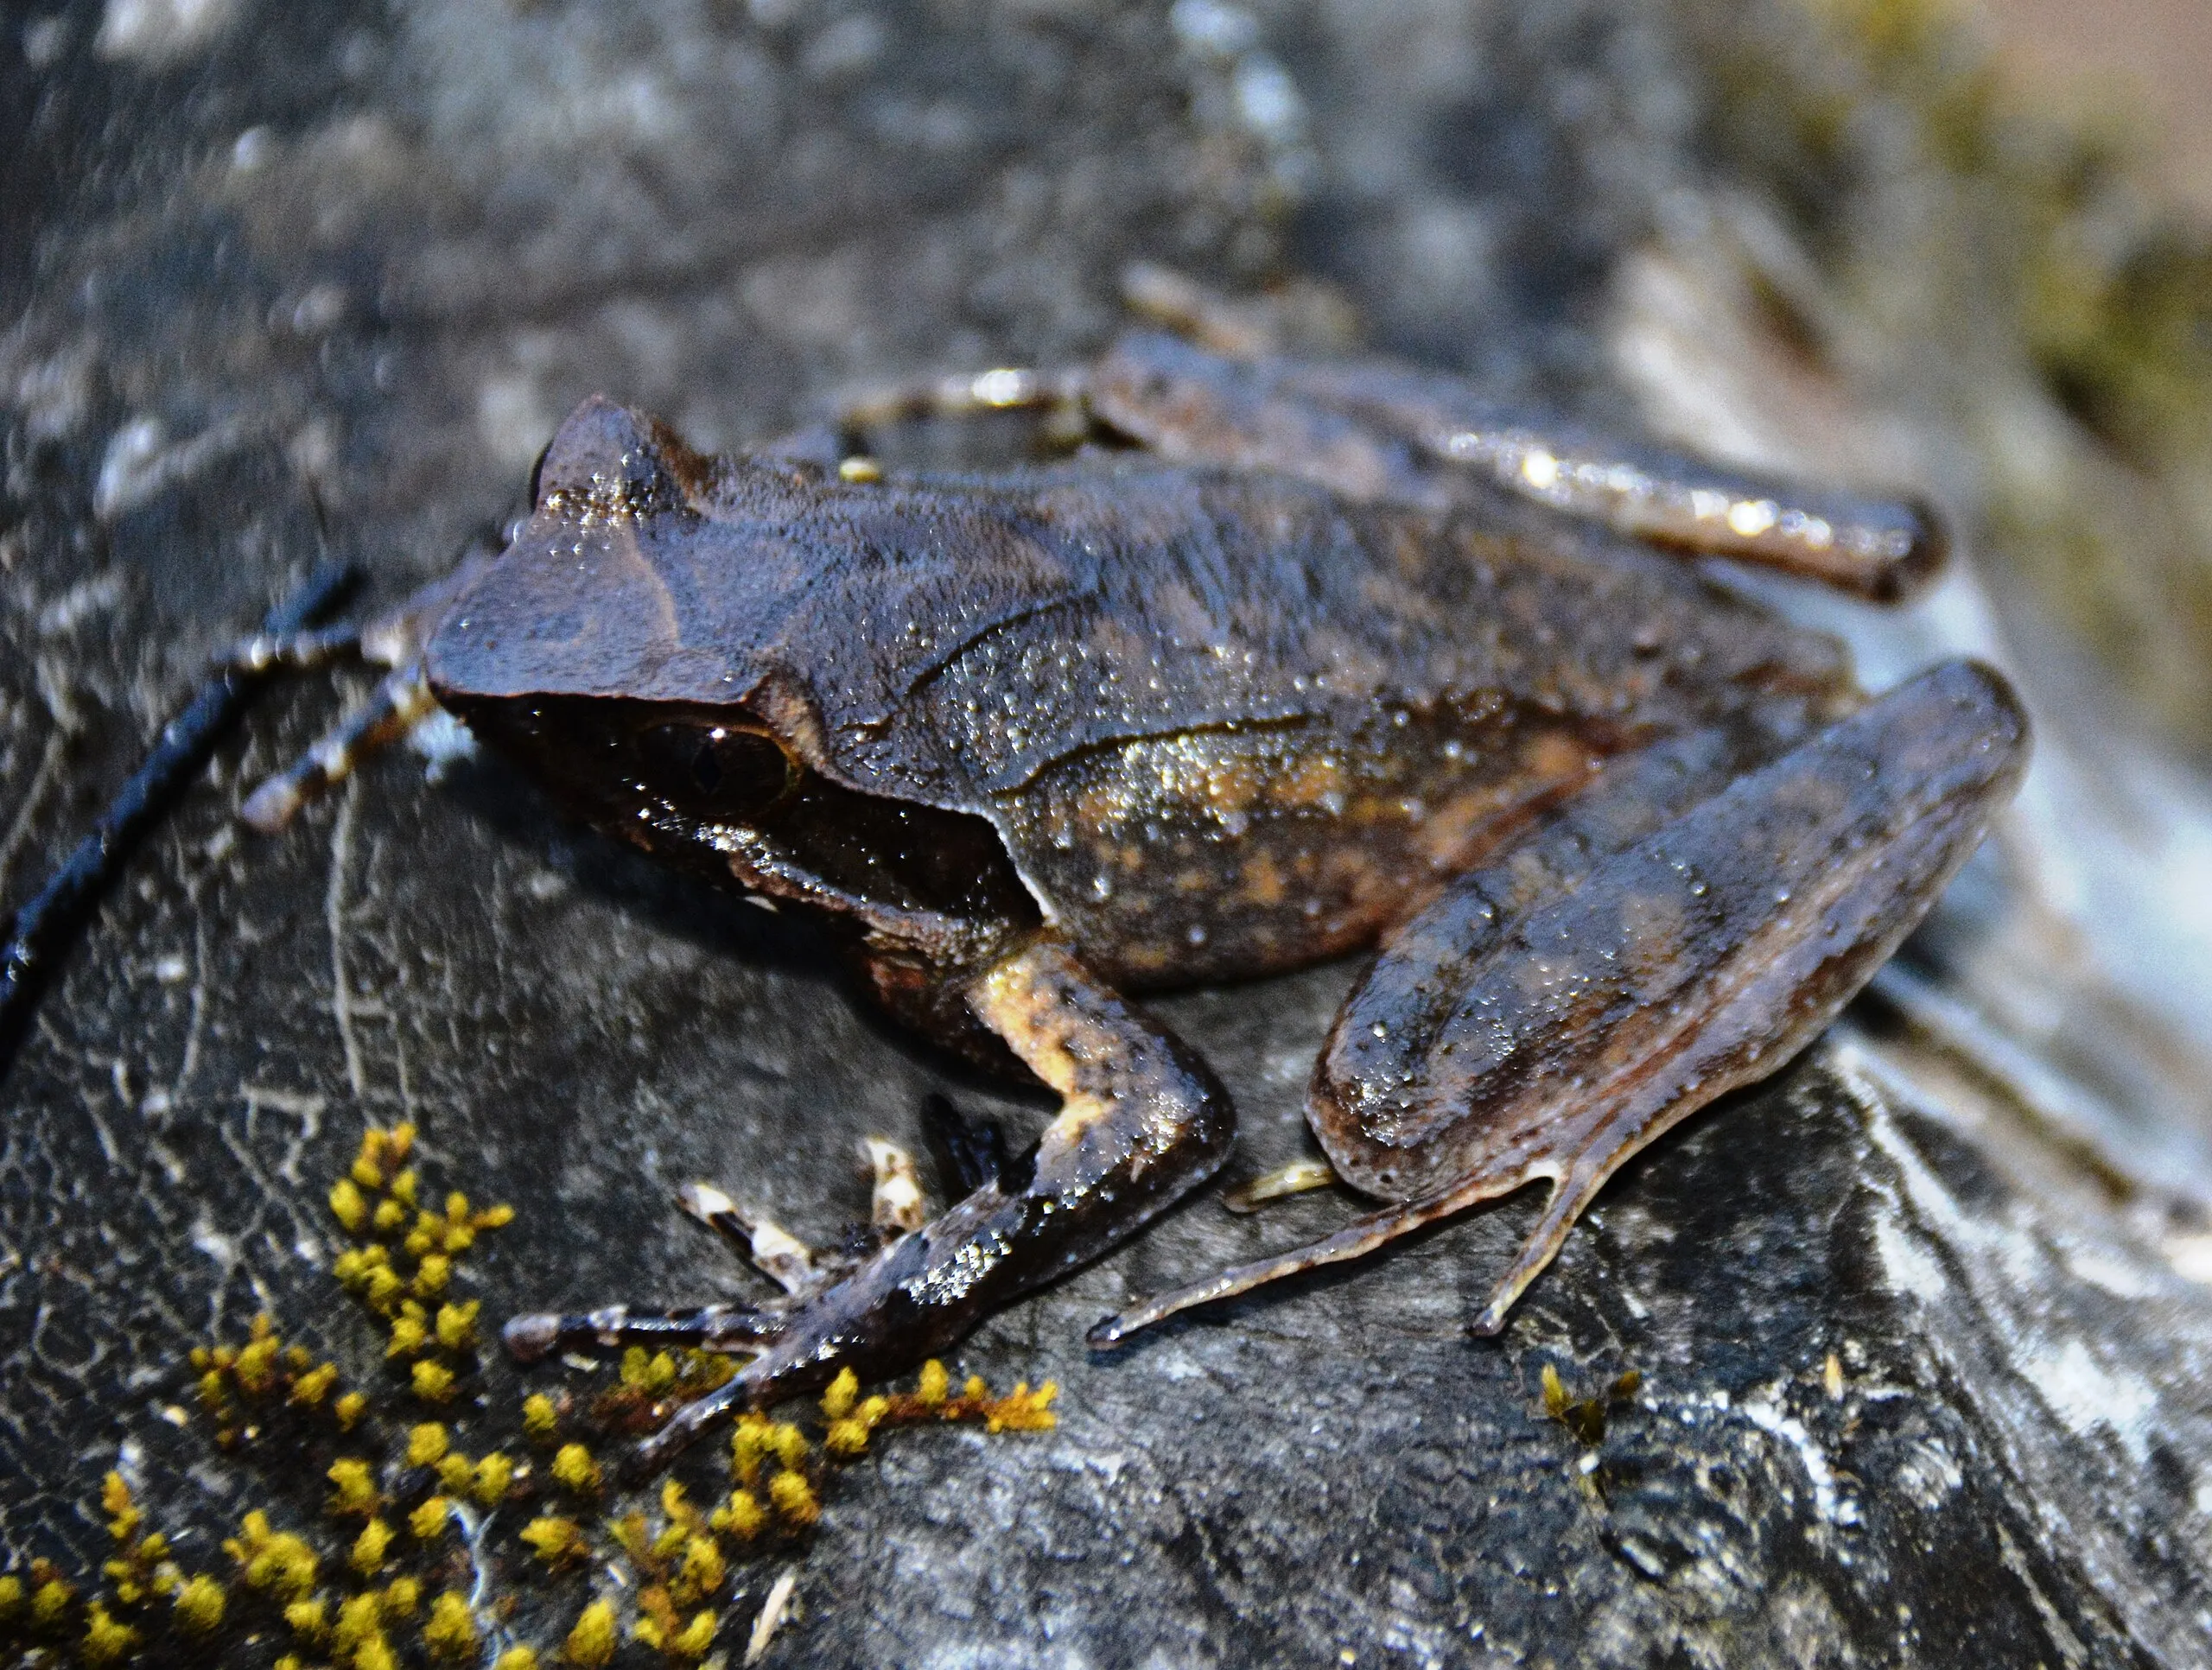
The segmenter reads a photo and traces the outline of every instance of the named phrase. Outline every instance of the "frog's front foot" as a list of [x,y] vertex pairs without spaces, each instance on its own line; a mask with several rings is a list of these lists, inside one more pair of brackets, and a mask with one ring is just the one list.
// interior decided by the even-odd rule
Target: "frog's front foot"
[[[885,1378],[947,1348],[1014,1299],[1097,1257],[1215,1172],[1226,1157],[1235,1125],[1228,1096],[1195,1053],[1098,982],[1064,946],[1042,939],[1006,957],[969,983],[969,1007],[1063,1099],[1061,1110],[1035,1145],[934,1220],[896,1236],[847,1273],[757,1306],[719,1305],[648,1315],[618,1307],[574,1316],[525,1316],[509,1322],[504,1336],[512,1352],[527,1362],[561,1346],[652,1341],[758,1353],[728,1383],[683,1408],[636,1453],[643,1468],[657,1467],[718,1419],[823,1386],[848,1366],[864,1380]],[[740,1221],[765,1269],[759,1222]]]

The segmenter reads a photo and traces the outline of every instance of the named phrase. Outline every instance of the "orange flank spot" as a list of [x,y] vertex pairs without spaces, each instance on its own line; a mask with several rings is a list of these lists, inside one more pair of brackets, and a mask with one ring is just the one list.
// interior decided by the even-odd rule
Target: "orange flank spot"
[[1273,907],[1283,902],[1287,890],[1281,871],[1273,858],[1263,852],[1256,854],[1242,867],[1240,879],[1244,898],[1260,907]]
[[1531,735],[1522,750],[1523,775],[1533,783],[1565,783],[1592,774],[1601,762],[1586,745],[1570,732],[1548,729]]
[[1318,752],[1301,760],[1274,785],[1274,798],[1278,805],[1300,810],[1319,809],[1333,814],[1341,810],[1347,776],[1342,761],[1325,752]]

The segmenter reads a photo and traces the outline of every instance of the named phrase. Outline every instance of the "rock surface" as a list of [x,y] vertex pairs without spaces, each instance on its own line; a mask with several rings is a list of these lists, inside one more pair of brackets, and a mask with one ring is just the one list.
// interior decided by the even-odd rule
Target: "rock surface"
[[[9,333],[0,344],[8,472],[0,533],[0,873],[12,901],[71,843],[216,646],[325,550],[357,558],[390,600],[505,515],[561,412],[596,389],[664,413],[698,443],[728,446],[805,416],[836,389],[906,372],[1081,354],[1112,332],[1124,265],[1151,258],[1235,289],[1300,271],[1341,284],[1376,340],[1620,422],[1638,411],[1621,311],[1686,207],[1751,188],[1705,145],[1713,9],[1569,1],[1120,8],[1072,0],[296,6],[110,4],[14,15],[0,69]],[[2212,1658],[2212,1300],[2202,1086],[2189,1045],[2149,1032],[2057,1063],[1976,1017],[2019,1013],[2039,909],[2018,838],[1978,870],[1906,970],[1775,1082],[1695,1120],[1620,1176],[1494,1343],[1463,1330],[1532,1210],[1514,1201],[1363,1267],[1198,1316],[1112,1357],[1085,1353],[1082,1330],[1125,1295],[1306,1236],[1349,1210],[1326,1196],[1236,1220],[1203,1197],[1117,1257],[986,1325],[955,1368],[1061,1386],[1051,1433],[896,1432],[830,1478],[812,1540],[738,1565],[720,1642],[733,1663],[774,1576],[795,1567],[801,1607],[766,1660],[787,1664],[2176,1665]],[[753,1279],[671,1204],[678,1182],[711,1177],[822,1239],[866,1208],[851,1149],[869,1131],[915,1141],[930,1089],[1026,1129],[1042,1105],[963,1078],[868,1015],[799,930],[659,875],[571,829],[498,766],[386,759],[280,839],[246,837],[229,816],[245,784],[302,749],[334,710],[313,683],[271,698],[125,874],[0,1087],[0,1551],[92,1573],[108,1553],[99,1483],[119,1469],[189,1571],[229,1572],[218,1542],[254,1507],[340,1547],[320,1471],[421,1419],[330,1268],[345,1240],[324,1201],[368,1125],[418,1124],[426,1184],[518,1207],[463,1262],[488,1319],[539,1306],[750,1294]],[[1158,1006],[1218,1066],[1243,1110],[1242,1174],[1305,1151],[1298,1097],[1348,968]],[[264,1311],[378,1400],[363,1441],[216,1449],[186,1355]],[[504,1508],[482,1545],[513,1638],[552,1645],[601,1577],[531,1577]],[[574,1367],[521,1375],[492,1356],[445,1412],[474,1452],[512,1440],[521,1393],[606,1382]],[[1587,1444],[1543,1411],[1546,1365],[1579,1397],[1635,1368],[1642,1387]],[[728,1483],[705,1455],[686,1464],[700,1499]]]

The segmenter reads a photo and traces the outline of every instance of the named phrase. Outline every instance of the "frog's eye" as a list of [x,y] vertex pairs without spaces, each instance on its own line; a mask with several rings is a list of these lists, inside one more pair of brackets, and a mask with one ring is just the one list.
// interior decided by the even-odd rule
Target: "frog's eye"
[[779,804],[798,784],[798,767],[775,738],[759,731],[699,721],[679,721],[651,727],[639,734],[638,748],[650,788],[687,810],[733,817],[757,817]]

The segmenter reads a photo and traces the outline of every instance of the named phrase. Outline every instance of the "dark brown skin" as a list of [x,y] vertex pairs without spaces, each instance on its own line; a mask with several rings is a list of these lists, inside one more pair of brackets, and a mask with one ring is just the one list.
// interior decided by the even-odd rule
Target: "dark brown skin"
[[821,917],[900,1018],[971,1055],[1011,1055],[1064,1098],[1036,1149],[842,1279],[757,1309],[518,1318],[507,1337],[526,1356],[564,1343],[671,1337],[760,1354],[646,1447],[654,1460],[723,1412],[823,1383],[844,1366],[879,1377],[944,1347],[995,1309],[1113,1246],[1220,1168],[1234,1131],[1232,1110],[1205,1064],[1118,992],[1272,972],[1379,944],[1316,1067],[1308,1115],[1339,1174],[1391,1205],[1326,1242],[1166,1297],[1093,1331],[1103,1344],[1183,1305],[1375,1246],[1414,1225],[1544,1177],[1553,1207],[1475,1326],[1491,1333],[1610,1172],[1674,1121],[1787,1059],[1866,981],[1972,849],[2025,763],[2025,721],[1998,674],[1952,663],[1867,704],[1836,645],[1719,590],[1672,550],[1562,529],[1562,511],[1675,545],[1751,557],[1878,597],[1906,591],[1941,556],[1931,522],[1911,507],[1804,495],[1492,417],[1447,379],[1382,368],[1236,364],[1147,336],[1127,342],[1090,379],[1091,411],[1155,451],[982,476],[843,479],[799,447],[710,460],[643,418],[596,400],[569,418],[540,467],[535,515],[508,550],[470,579],[428,645],[435,697],[588,820],[659,855]]

